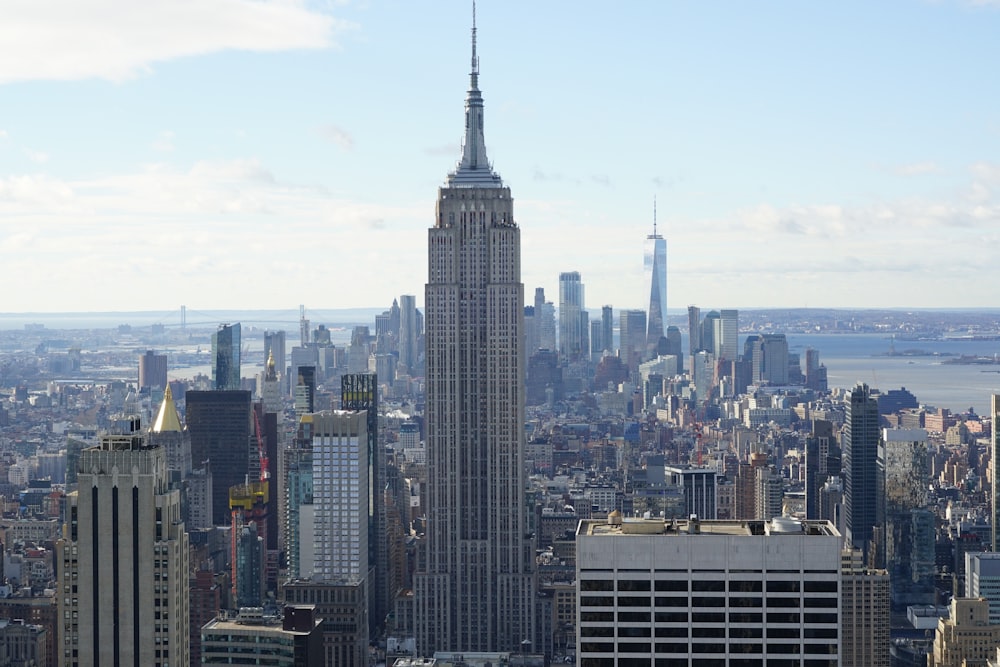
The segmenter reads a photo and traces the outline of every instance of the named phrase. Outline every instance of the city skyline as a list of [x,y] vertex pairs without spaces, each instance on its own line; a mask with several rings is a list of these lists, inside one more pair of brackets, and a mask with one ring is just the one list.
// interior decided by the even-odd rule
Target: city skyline
[[[1000,4],[981,1],[742,5],[628,4],[609,12],[598,3],[533,5],[487,1],[478,4],[488,87],[490,155],[516,194],[523,249],[523,283],[555,295],[559,272],[580,271],[593,307],[609,302],[619,309],[648,307],[648,286],[643,285],[642,242],[652,230],[652,198],[658,201],[658,229],[668,242],[668,303],[736,307],[975,307],[1000,297],[988,249],[998,241],[1000,166],[1000,99],[989,87]],[[161,309],[276,308],[298,303],[347,308],[390,303],[396,295],[421,292],[426,234],[433,189],[454,165],[460,141],[455,90],[468,76],[460,50],[471,7],[463,0],[433,5],[227,1],[126,3],[17,3],[5,9],[0,76],[6,103],[0,131],[0,260],[28,288],[8,291],[4,309],[14,313]],[[351,291],[334,289],[351,275]]]

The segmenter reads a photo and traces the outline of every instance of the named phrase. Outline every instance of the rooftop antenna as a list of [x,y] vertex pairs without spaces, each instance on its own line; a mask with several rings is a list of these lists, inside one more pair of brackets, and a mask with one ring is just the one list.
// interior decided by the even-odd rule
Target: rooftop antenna
[[473,0],[472,9],[472,30],[471,34],[472,38],[472,56],[471,60],[472,74],[477,76],[478,72],[478,61],[476,49],[476,37],[477,33],[476,26],[476,7],[475,0]]
[[654,195],[653,210],[654,233],[655,237],[657,233],[657,222],[656,199],[656,195]]

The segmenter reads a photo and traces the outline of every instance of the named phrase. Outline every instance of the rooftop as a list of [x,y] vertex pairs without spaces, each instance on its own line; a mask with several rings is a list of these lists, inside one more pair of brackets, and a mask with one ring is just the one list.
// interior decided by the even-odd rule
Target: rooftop
[[606,520],[587,520],[581,521],[577,534],[585,536],[656,535],[688,536],[692,535],[725,536],[785,536],[792,535],[841,536],[835,527],[828,521],[801,521],[785,517],[777,517],[769,521],[757,520],[702,520],[624,519],[614,511]]

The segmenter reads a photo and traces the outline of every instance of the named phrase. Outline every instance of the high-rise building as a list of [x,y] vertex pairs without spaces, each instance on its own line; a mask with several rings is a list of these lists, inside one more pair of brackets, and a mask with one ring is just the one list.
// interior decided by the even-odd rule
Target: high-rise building
[[302,416],[311,436],[311,470],[312,504],[298,508],[298,535],[293,537],[298,563],[298,579],[286,583],[282,588],[286,603],[317,605],[317,614],[325,620],[324,641],[328,666],[367,665],[369,627],[368,470],[368,420],[366,411],[326,411]]
[[646,342],[647,349],[656,349],[660,338],[664,336],[666,331],[667,305],[667,253],[666,240],[657,232],[655,200],[654,199],[653,233],[646,237],[644,248],[644,272],[645,282],[649,290],[648,326]]
[[415,612],[417,651],[428,656],[437,651],[518,651],[535,630],[534,553],[528,534],[524,481],[525,360],[523,326],[523,287],[520,276],[520,232],[514,220],[511,193],[487,160],[483,130],[483,101],[478,84],[475,26],[473,22],[471,83],[466,100],[465,136],[461,160],[438,193],[436,222],[429,232],[429,263],[426,290],[426,368],[427,516],[425,556],[415,577]]
[[622,361],[629,370],[634,372],[638,369],[638,365],[644,360],[646,333],[646,312],[642,310],[626,309],[619,312],[620,341],[619,346],[619,355]]
[[700,332],[699,337],[702,348],[707,351],[715,357],[718,357],[721,342],[719,337],[721,334],[721,329],[719,323],[721,316],[719,312],[715,310],[710,310],[704,317],[700,325]]
[[220,325],[217,331],[212,334],[211,343],[213,388],[217,390],[239,390],[241,386],[241,325],[237,323],[232,325],[224,324]]
[[267,360],[273,359],[276,373],[279,379],[284,378],[287,372],[286,339],[286,332],[282,330],[280,331],[265,331],[264,336],[264,358]]
[[[991,526],[1000,526],[1000,483],[996,482],[998,473],[1000,473],[1000,428],[994,427],[992,431],[992,449],[990,453],[990,479],[993,480],[991,498]],[[991,397],[991,411],[992,421],[994,425],[1000,424],[1000,395],[994,393]],[[994,530],[992,538],[992,551],[1000,554],[1000,530]]]
[[[883,452],[880,472],[885,476],[885,558],[886,568],[892,576],[892,594],[894,602],[900,605],[933,603],[934,596],[933,581],[935,566],[933,515],[927,508],[927,481],[930,477],[930,471],[927,446],[927,432],[923,429],[882,429]],[[924,527],[930,513],[931,537],[928,544]]]
[[863,553],[854,549],[844,549],[841,555],[841,612],[842,616],[841,667],[888,667],[890,663],[890,577],[886,570],[877,570],[864,567]]
[[839,665],[840,593],[840,534],[827,522],[800,522],[781,518],[770,521],[705,521],[701,520],[623,519],[617,510],[606,520],[580,520],[576,538],[577,624],[577,660],[580,665],[620,665],[626,655],[630,664],[688,664],[723,665],[775,665],[806,664]]
[[718,347],[716,354],[718,360],[736,361],[739,355],[738,338],[738,310],[732,309],[723,309],[720,313],[720,317],[717,322],[718,332],[715,338],[718,342]]
[[688,354],[692,356],[698,351],[703,349],[701,338],[701,330],[700,325],[701,321],[700,308],[692,305],[688,307],[688,319],[689,347]]
[[932,651],[927,657],[927,667],[962,667],[968,665],[986,665],[987,661],[995,658],[997,646],[1000,642],[1000,625],[990,624],[988,601],[984,598],[975,599],[954,597],[951,601],[949,616],[939,619],[935,635]]
[[192,473],[192,459],[190,438],[188,432],[181,424],[169,385],[165,389],[163,400],[148,434],[149,444],[163,447],[166,454],[168,473],[172,481],[178,481],[186,478]]
[[585,337],[583,329],[585,310],[584,289],[579,272],[564,272],[559,274],[559,355],[564,360],[577,360],[584,351],[583,342]]
[[146,353],[139,358],[138,381],[140,389],[153,388],[157,388],[164,389],[167,385],[167,355],[163,354],[156,354],[151,350],[147,350]]
[[180,491],[168,489],[166,454],[161,447],[147,445],[136,417],[120,422],[122,432],[100,436],[100,445],[83,450],[78,465],[79,490],[67,495],[67,519],[64,539],[59,541],[57,551],[60,563],[57,598],[61,609],[57,649],[59,665],[70,667],[93,665],[189,665],[188,537],[181,516]]
[[789,381],[789,361],[788,344],[785,334],[755,334],[747,337],[744,343],[744,358],[750,362],[750,381],[755,384],[767,384],[777,386],[786,385]]
[[859,384],[852,390],[846,408],[843,454],[844,494],[844,510],[847,542],[867,555],[872,541],[875,537],[875,528],[883,523],[883,504],[880,500],[880,493],[884,488],[884,480],[879,479],[878,451],[880,444],[879,416],[877,403],[866,384]]
[[601,334],[602,350],[613,354],[616,348],[614,342],[613,313],[613,309],[611,305],[603,305],[601,311]]
[[974,598],[987,598],[989,606],[989,624],[994,625],[1000,625],[1000,553],[986,552],[966,552],[965,557],[965,597]]
[[385,513],[384,497],[387,475],[386,468],[387,464],[385,449],[379,443],[378,420],[378,375],[370,374],[345,374],[341,379],[341,408],[345,410],[364,411],[366,415],[366,431],[368,494],[369,500],[367,522],[368,538],[369,588],[372,594],[372,603],[370,607],[370,619],[374,629],[380,626],[391,609],[395,595],[398,591],[392,590],[389,583],[392,579],[389,556],[392,539],[402,540],[402,535],[390,534]]
[[417,342],[419,332],[417,328],[417,315],[414,295],[401,295],[399,299],[399,341],[398,345],[399,357],[399,364],[407,374],[411,374],[415,371],[419,354]]
[[[537,335],[537,349],[545,349],[556,351],[556,333],[555,308],[553,304],[545,299],[544,289],[540,287],[535,289],[534,304],[534,324]],[[526,353],[531,354],[536,350],[528,349]]]
[[244,482],[248,474],[251,448],[251,392],[242,390],[234,391],[187,391],[185,395],[186,411],[186,422],[191,443],[192,462],[195,468],[201,468],[205,462],[209,462],[212,493],[212,525],[222,526],[230,524],[229,489]]

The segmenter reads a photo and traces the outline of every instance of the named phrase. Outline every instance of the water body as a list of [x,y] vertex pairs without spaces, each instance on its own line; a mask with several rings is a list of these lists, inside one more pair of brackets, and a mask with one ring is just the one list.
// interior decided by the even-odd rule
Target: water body
[[[991,395],[1000,392],[1000,365],[948,364],[943,362],[961,355],[988,356],[1000,355],[1000,341],[957,340],[911,341],[892,340],[889,336],[881,334],[788,334],[789,352],[798,353],[803,365],[806,348],[812,347],[820,352],[820,362],[826,366],[829,386],[849,388],[861,382],[884,391],[905,387],[923,404],[963,412],[971,407],[980,415],[989,415]],[[893,346],[897,355],[911,349],[925,352],[928,356],[888,356]]]

